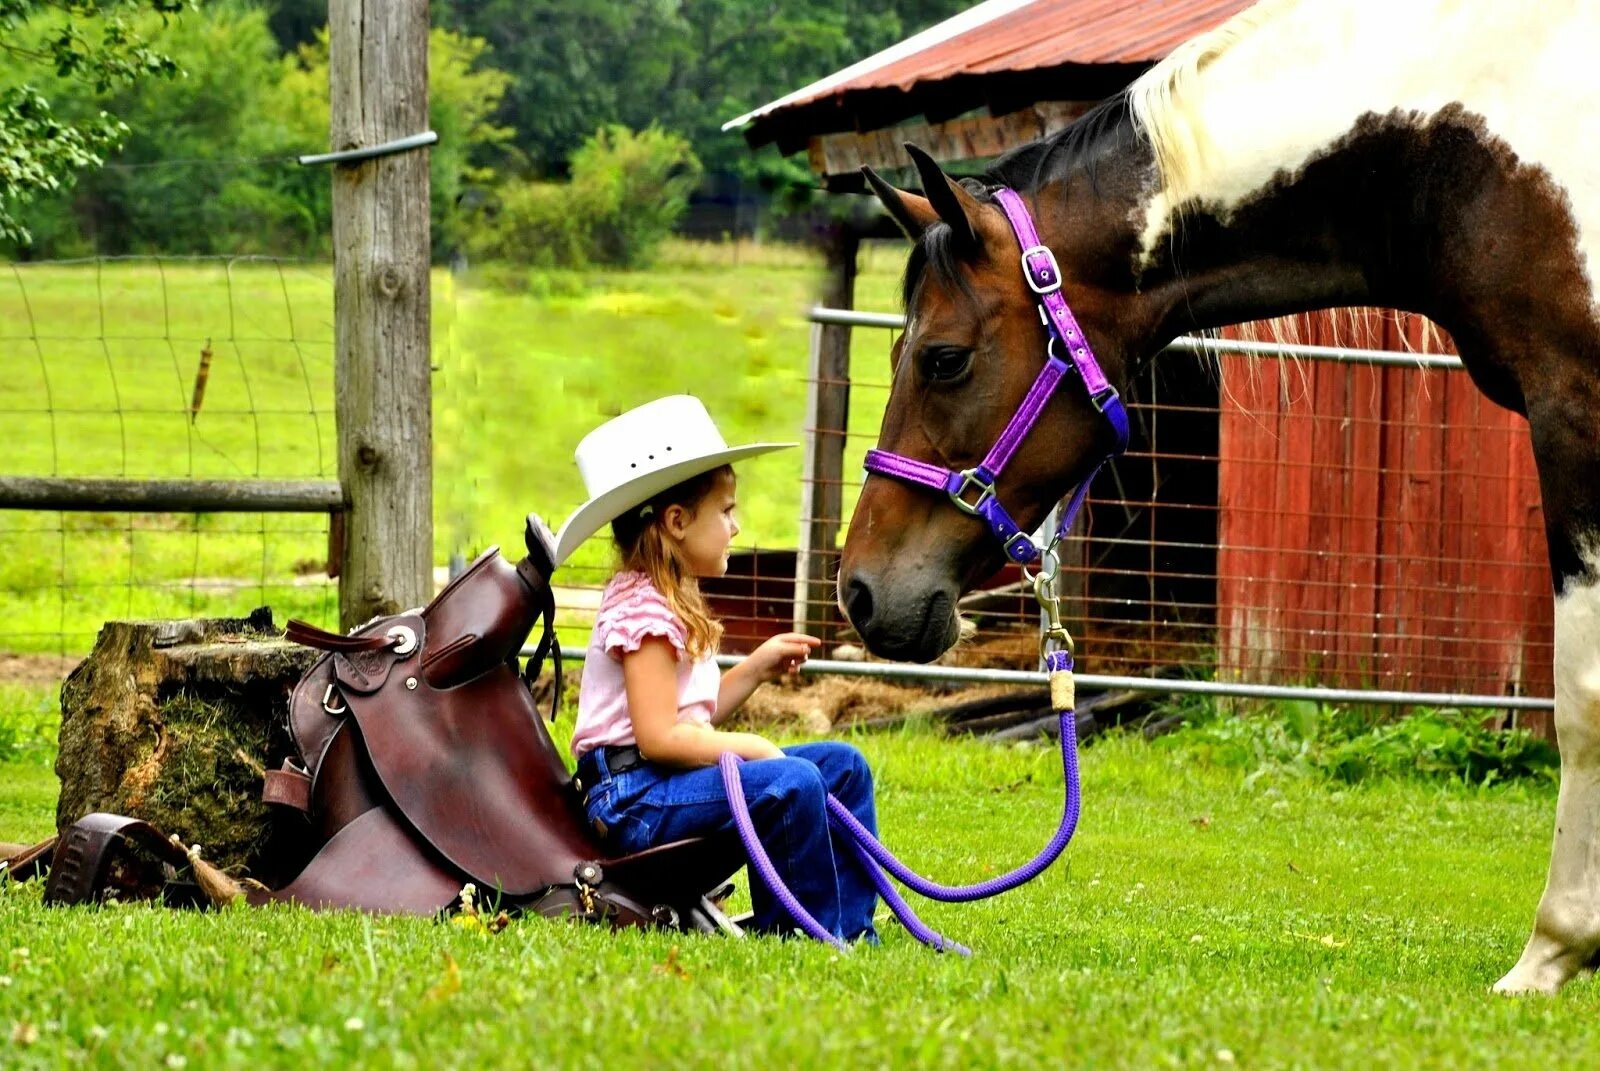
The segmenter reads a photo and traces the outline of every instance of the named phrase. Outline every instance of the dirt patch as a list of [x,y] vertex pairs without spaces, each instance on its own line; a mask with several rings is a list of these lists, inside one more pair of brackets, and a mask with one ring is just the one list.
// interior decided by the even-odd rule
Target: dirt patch
[[77,656],[65,656],[53,654],[24,654],[0,653],[0,684],[31,686],[59,686],[82,659]]
[[1039,641],[1037,631],[1014,630],[979,635],[960,641],[936,661],[936,665],[969,668],[982,668],[1016,670],[1035,670],[1039,668]]
[[824,677],[808,679],[796,685],[784,684],[761,689],[741,708],[740,721],[757,726],[800,725],[814,732],[825,732],[832,728],[882,723],[906,717],[937,713],[943,707],[1018,690],[1012,685],[972,685],[955,688],[933,689],[861,678]]
[[[853,676],[807,676],[794,683],[784,682],[759,689],[740,711],[740,721],[757,726],[799,724],[814,732],[827,732],[830,728],[878,723],[898,723],[908,717],[938,713],[941,709],[985,698],[1025,691],[1039,691],[1014,685],[895,681]],[[963,640],[936,661],[938,666],[1024,670],[1037,669],[1038,642],[1036,633],[1021,630],[993,633]]]

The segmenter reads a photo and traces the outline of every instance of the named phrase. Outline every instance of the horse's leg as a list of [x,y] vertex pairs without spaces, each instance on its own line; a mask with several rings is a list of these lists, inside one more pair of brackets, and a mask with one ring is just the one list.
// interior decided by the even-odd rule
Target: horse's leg
[[1518,963],[1494,986],[1497,992],[1554,992],[1578,972],[1593,967],[1600,948],[1600,385],[1593,376],[1578,376],[1555,387],[1548,402],[1528,408],[1540,473],[1555,586],[1555,718],[1562,765],[1554,842],[1546,888],[1537,910],[1533,932]]

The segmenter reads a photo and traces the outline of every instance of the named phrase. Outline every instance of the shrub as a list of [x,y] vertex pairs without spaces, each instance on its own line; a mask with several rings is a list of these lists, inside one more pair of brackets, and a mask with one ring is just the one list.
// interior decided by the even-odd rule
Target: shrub
[[685,138],[653,128],[635,133],[619,125],[599,129],[573,156],[571,181],[559,183],[512,179],[499,184],[497,202],[469,226],[469,245],[475,255],[544,267],[581,267],[589,265],[636,267],[648,265],[685,210],[702,171]]
[[1160,742],[1210,764],[1248,770],[1247,782],[1269,774],[1324,777],[1349,784],[1376,778],[1401,778],[1454,781],[1477,785],[1516,780],[1555,781],[1560,764],[1555,747],[1523,730],[1497,730],[1486,727],[1481,716],[1452,709],[1425,709],[1400,719],[1379,721],[1359,711],[1304,702],[1287,702],[1264,715],[1238,717],[1218,715],[1214,707]]
[[688,200],[701,176],[701,167],[685,138],[653,127],[637,133],[614,124],[601,129],[575,152],[572,162],[572,183],[580,205],[596,210],[590,242],[590,256],[598,264],[633,267],[648,264],[687,209]]
[[581,266],[589,262],[588,209],[580,205],[573,189],[563,184],[513,179],[502,183],[498,190],[498,203],[469,227],[469,246],[476,256],[539,267]]

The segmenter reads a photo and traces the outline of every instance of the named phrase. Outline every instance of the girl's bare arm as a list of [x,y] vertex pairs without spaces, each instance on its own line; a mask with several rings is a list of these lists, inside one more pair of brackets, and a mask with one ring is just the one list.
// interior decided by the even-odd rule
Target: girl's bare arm
[[820,644],[820,639],[799,633],[784,633],[768,639],[744,660],[728,670],[723,676],[719,692],[718,705],[712,724],[719,724],[737,710],[762,683],[774,681],[798,668]]
[[724,752],[732,752],[746,759],[781,757],[782,753],[773,743],[755,734],[724,732],[705,726],[678,722],[676,650],[667,639],[649,636],[637,651],[623,655],[623,674],[631,723],[640,753],[650,761],[674,766],[693,767],[713,765]]

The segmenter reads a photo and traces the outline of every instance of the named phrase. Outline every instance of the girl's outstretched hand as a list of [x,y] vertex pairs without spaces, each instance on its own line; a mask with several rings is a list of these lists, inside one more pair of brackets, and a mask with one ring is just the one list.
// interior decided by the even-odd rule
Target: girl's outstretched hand
[[759,646],[746,660],[759,680],[766,682],[774,681],[786,674],[794,674],[816,648],[820,646],[821,640],[813,636],[790,632],[772,637]]

